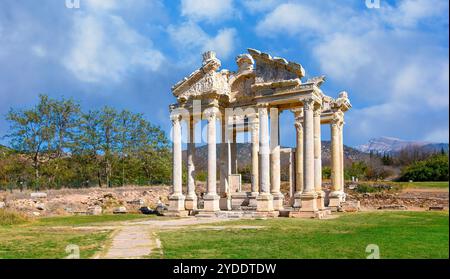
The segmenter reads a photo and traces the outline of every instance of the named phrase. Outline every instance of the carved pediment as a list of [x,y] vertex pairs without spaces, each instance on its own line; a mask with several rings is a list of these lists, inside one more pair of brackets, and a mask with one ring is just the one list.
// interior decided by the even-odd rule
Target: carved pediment
[[259,51],[254,49],[248,49],[250,54],[256,62],[256,74],[255,83],[263,83],[278,82],[286,80],[290,80],[299,79],[303,78],[305,74],[303,67],[299,64],[294,62],[287,61],[286,59],[278,57],[271,57],[271,55]]
[[225,70],[218,72],[222,62],[215,57],[215,52],[208,52],[203,55],[203,66],[181,81],[176,84],[172,89],[174,96],[178,98],[179,101],[185,101],[192,97],[210,94],[226,95],[230,95],[230,87],[228,82],[229,72]]

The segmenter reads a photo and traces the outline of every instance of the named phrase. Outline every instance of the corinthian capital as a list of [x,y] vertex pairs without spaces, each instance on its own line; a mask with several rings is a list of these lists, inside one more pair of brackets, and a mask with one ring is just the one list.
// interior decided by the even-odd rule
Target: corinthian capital
[[314,108],[314,106],[315,100],[311,98],[308,98],[303,100],[303,106],[304,110],[313,110]]
[[172,122],[173,125],[177,123],[181,120],[181,115],[177,113],[172,113],[170,116],[170,118]]
[[215,121],[219,113],[219,112],[218,108],[214,107],[212,107],[205,109],[205,111],[203,113],[205,117],[208,121]]

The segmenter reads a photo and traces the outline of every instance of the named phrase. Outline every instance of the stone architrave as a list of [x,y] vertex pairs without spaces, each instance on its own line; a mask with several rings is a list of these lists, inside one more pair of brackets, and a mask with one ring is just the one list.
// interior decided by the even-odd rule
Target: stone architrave
[[[208,179],[203,211],[216,214],[220,210],[231,210],[231,204],[235,208],[256,208],[257,215],[272,216],[284,214],[280,172],[280,134],[278,128],[278,115],[286,109],[295,112],[296,141],[295,163],[290,174],[295,177],[295,186],[291,185],[292,205],[294,209],[288,216],[324,216],[324,194],[322,187],[321,124],[331,124],[332,174],[332,190],[329,196],[331,206],[338,207],[345,197],[343,172],[344,164],[343,135],[343,114],[350,109],[351,105],[346,92],[340,92],[339,97],[335,99],[324,94],[321,87],[325,80],[325,76],[313,77],[303,82],[305,71],[300,64],[253,49],[248,49],[248,53],[239,55],[236,59],[237,71],[221,70],[221,62],[212,51],[204,52],[202,66],[172,87],[172,92],[178,102],[170,106],[171,112],[180,110],[179,114],[172,113],[173,133],[173,184],[172,193],[169,198],[169,212],[181,215],[186,208],[194,213],[200,212],[195,209],[194,153],[196,146],[188,142],[187,151],[187,192],[185,198],[182,192],[181,137],[180,114],[185,118],[183,111],[194,114],[187,119],[201,116],[208,121],[207,130],[208,155],[207,162]],[[251,171],[252,183],[249,192],[230,193],[230,176],[238,173],[236,133],[251,132]],[[220,185],[217,189],[216,121],[219,117],[221,121],[222,131],[221,151],[219,155]],[[232,110],[231,117],[218,115],[227,115],[228,110]]]

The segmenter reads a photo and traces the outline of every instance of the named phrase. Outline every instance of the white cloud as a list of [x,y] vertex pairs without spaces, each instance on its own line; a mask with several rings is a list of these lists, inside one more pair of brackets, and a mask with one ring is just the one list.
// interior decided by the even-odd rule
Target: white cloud
[[242,3],[247,10],[249,12],[253,14],[256,13],[265,12],[273,8],[278,4],[280,3],[280,0],[244,0]]
[[233,0],[222,0],[218,1],[204,0],[181,0],[181,15],[187,17],[191,20],[197,21],[201,21],[216,22],[231,18],[235,14],[235,10],[233,4]]
[[[436,31],[448,25],[448,5],[445,1],[406,0],[398,2],[395,6],[383,5],[381,9],[371,10],[360,10],[347,5],[335,6],[328,4],[318,6],[313,2],[290,2],[279,5],[262,18],[255,29],[259,36],[280,38],[286,36],[299,39],[303,47],[310,48],[314,59],[319,65],[321,73],[327,75],[330,81],[349,91],[350,97],[356,104],[347,117],[349,137],[364,139],[379,136],[415,137],[419,139],[436,138],[443,138],[443,130],[448,131],[448,120],[441,115],[448,115],[449,103],[449,78],[448,48],[439,43]],[[425,33],[418,26],[424,24],[433,29],[435,33]]]
[[446,128],[440,128],[433,131],[426,136],[424,140],[432,142],[449,142],[449,129],[448,127]]
[[46,56],[47,54],[46,50],[45,49],[42,45],[33,45],[31,48],[32,53],[36,56],[41,58]]
[[[215,36],[210,36],[201,28],[195,23],[191,22],[187,22],[179,26],[169,26],[168,32],[172,40],[182,53],[187,53],[191,56],[195,56],[196,60],[199,53],[209,50],[214,50],[217,54],[219,59],[221,58],[226,59],[231,55],[235,47],[235,44],[237,32],[234,28],[228,28],[220,29]],[[190,64],[192,61],[188,61]]]
[[440,0],[404,0],[399,3],[397,7],[387,6],[384,16],[384,19],[395,26],[406,27],[413,27],[419,23],[420,21],[432,18],[435,21],[442,16],[442,10],[448,10],[448,2]]
[[82,4],[86,3],[89,9],[92,10],[112,10],[118,8],[119,1],[115,0],[84,0]]
[[258,34],[265,36],[276,35],[280,33],[286,33],[290,35],[295,35],[300,33],[306,28],[312,31],[323,31],[326,25],[321,16],[318,16],[311,7],[305,5],[289,3],[285,3],[278,6],[261,21],[258,24],[256,28]]
[[154,71],[158,70],[164,59],[163,54],[152,47],[151,41],[141,35],[129,27],[120,17],[112,15],[107,15],[102,17],[89,15],[79,17],[75,18],[73,34],[73,43],[72,48],[64,59],[64,65],[80,80],[86,82],[119,82],[130,69],[136,66],[141,66],[148,70]]

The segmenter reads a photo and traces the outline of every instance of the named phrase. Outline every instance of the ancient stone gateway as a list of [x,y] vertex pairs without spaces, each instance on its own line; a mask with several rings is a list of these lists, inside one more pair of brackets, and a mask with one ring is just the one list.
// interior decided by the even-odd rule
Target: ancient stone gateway
[[[239,55],[236,60],[238,68],[236,72],[225,70],[218,71],[221,65],[214,52],[209,51],[203,54],[203,66],[171,88],[178,102],[170,106],[173,138],[173,191],[169,198],[169,215],[187,215],[188,211],[214,214],[219,212],[232,210],[244,200],[248,200],[248,206],[254,208],[256,214],[274,216],[285,210],[283,205],[284,197],[280,190],[280,161],[279,114],[283,111],[291,111],[295,116],[296,142],[293,177],[290,181],[295,181],[292,191],[293,197],[288,214],[292,216],[322,216],[329,213],[329,207],[338,207],[345,198],[344,188],[343,139],[344,113],[352,107],[346,92],[341,92],[337,99],[325,95],[320,88],[326,78],[316,77],[303,82],[305,71],[300,64],[267,54],[250,48],[247,54]],[[208,165],[207,189],[204,198],[204,208],[197,211],[197,197],[195,192],[194,163],[195,144],[194,131],[195,124],[202,120],[207,120]],[[236,136],[240,132],[247,132],[251,133],[252,153],[252,180],[250,192],[242,192],[240,188],[240,177],[237,173]],[[329,195],[329,205],[325,207],[325,194],[322,187],[321,132],[321,124],[331,125],[332,181],[332,190]],[[187,124],[187,191],[183,194],[182,179],[182,120]],[[217,164],[217,142],[216,137],[218,122],[220,123],[220,145],[219,164]],[[217,167],[219,171],[219,184],[217,177]]]

